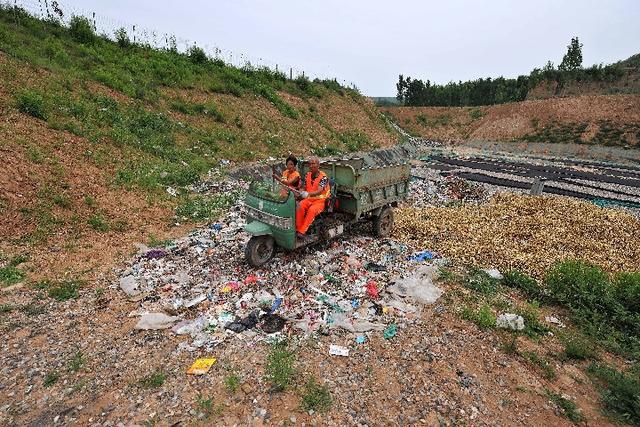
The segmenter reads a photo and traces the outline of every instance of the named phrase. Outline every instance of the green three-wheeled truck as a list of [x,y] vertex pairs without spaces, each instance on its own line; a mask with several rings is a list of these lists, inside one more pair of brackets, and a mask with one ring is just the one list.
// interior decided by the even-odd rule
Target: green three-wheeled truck
[[[270,181],[256,181],[251,184],[245,200],[247,222],[245,229],[251,236],[245,250],[246,261],[253,266],[260,266],[271,260],[277,246],[287,250],[291,250],[335,237],[343,233],[348,226],[362,220],[373,221],[374,232],[377,236],[386,237],[391,233],[393,226],[393,207],[406,198],[409,190],[410,165],[406,163],[393,164],[380,166],[369,165],[361,158],[328,160],[320,162],[320,169],[330,178],[331,192],[325,211],[316,218],[309,232],[309,237],[297,240],[295,224],[296,199],[293,191],[288,191],[286,195],[282,195],[281,186]],[[301,162],[300,172],[304,177],[308,170],[308,162]]]

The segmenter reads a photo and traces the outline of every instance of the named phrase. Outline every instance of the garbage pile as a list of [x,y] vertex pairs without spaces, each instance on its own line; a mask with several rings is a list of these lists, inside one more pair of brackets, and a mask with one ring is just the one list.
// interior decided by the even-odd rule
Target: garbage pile
[[147,248],[140,245],[140,252],[119,275],[118,285],[128,297],[140,305],[129,316],[139,318],[136,329],[170,329],[173,333],[187,337],[179,346],[180,350],[192,351],[199,348],[210,348],[230,339],[237,338],[250,342],[276,338],[282,335],[318,333],[324,334],[351,333],[356,343],[364,343],[374,332],[390,339],[402,328],[417,318],[422,305],[434,303],[443,292],[434,284],[438,269],[434,266],[444,261],[430,252],[413,253],[407,245],[390,240],[373,239],[364,229],[341,240],[290,253],[281,252],[262,269],[251,268],[244,260],[244,249],[249,237],[243,230],[243,208],[239,202],[218,222],[196,231],[164,248]]
[[461,265],[492,266],[504,272],[513,269],[518,269],[540,279],[555,262],[567,259],[582,259],[598,265],[609,272],[630,271],[640,271],[640,248],[637,237],[640,233],[640,220],[627,212],[601,208],[587,202],[561,197],[528,196],[504,193],[496,196],[483,205],[466,204],[456,207],[435,207],[399,209],[396,213],[396,226],[394,235],[404,243],[431,248]]
[[489,188],[489,186],[474,183],[459,177],[454,174],[443,176],[440,171],[424,166],[414,166],[412,169],[412,179],[410,185],[410,192],[407,202],[408,205],[420,208],[430,206],[439,206],[457,202],[471,202],[480,203],[486,201],[492,195],[499,191],[497,188]]

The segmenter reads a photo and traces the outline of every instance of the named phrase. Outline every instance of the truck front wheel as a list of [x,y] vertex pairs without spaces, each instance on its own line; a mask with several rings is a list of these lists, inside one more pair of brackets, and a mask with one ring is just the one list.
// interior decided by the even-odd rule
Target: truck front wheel
[[385,206],[381,211],[379,215],[374,218],[373,226],[374,230],[374,234],[378,237],[387,237],[391,234],[393,227],[394,222],[393,211],[390,206]]
[[245,257],[247,262],[254,267],[259,267],[268,262],[273,257],[275,250],[275,243],[272,236],[265,235],[261,236],[252,236],[245,249]]

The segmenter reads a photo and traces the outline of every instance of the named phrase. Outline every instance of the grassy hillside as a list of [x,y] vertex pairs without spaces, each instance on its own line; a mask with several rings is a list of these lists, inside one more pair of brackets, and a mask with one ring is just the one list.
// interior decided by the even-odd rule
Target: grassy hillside
[[[398,139],[369,101],[353,90],[331,81],[288,80],[283,74],[266,69],[239,69],[208,58],[197,48],[184,55],[173,50],[161,51],[133,44],[123,36],[116,42],[95,35],[86,21],[76,18],[68,29],[53,21],[39,21],[20,11],[0,7],[0,157],[5,171],[0,177],[0,210],[5,219],[0,227],[0,248],[7,257],[29,252],[34,275],[46,274],[46,270],[87,272],[130,250],[132,241],[145,241],[168,233],[176,210],[185,218],[205,219],[223,201],[195,201],[186,189],[204,173],[220,164],[220,160],[251,161],[271,156],[282,157],[290,153],[328,155],[394,144]],[[206,209],[194,212],[198,204],[209,203]],[[178,197],[168,195],[167,187],[177,190]]]
[[432,139],[452,141],[514,141],[582,144],[586,147],[593,145],[615,146],[627,148],[638,148],[640,140],[640,95],[596,95],[527,101],[482,107],[387,107],[382,110],[411,133]]

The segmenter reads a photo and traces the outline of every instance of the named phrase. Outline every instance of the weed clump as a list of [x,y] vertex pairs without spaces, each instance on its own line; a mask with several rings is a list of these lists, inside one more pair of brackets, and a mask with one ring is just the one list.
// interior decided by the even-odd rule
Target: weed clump
[[606,365],[594,363],[589,368],[589,373],[595,378],[600,389],[601,399],[605,407],[609,414],[618,419],[632,425],[640,426],[640,373],[636,367],[636,371],[623,372],[619,371],[612,367]]
[[550,401],[554,403],[560,410],[563,415],[575,423],[582,421],[584,418],[579,412],[576,404],[572,401],[560,395],[549,390],[545,390],[545,392]]
[[503,284],[509,287],[521,290],[528,297],[534,299],[540,298],[542,295],[542,291],[537,281],[532,277],[518,270],[513,269],[506,272],[504,276]]
[[301,398],[302,402],[301,405],[303,409],[307,411],[312,410],[318,412],[325,412],[330,409],[332,403],[332,399],[328,386],[319,384],[315,378],[311,377],[304,386],[303,389]]
[[294,365],[295,359],[295,355],[288,347],[287,342],[280,342],[273,345],[267,357],[266,372],[265,379],[270,382],[274,390],[280,392],[286,390],[292,381],[295,370]]
[[488,304],[484,304],[477,312],[468,307],[465,307],[462,312],[462,317],[467,320],[471,321],[480,327],[480,328],[485,330],[493,328],[496,326],[496,317],[493,313],[490,306]]
[[81,285],[80,281],[74,280],[66,280],[54,284],[50,286],[47,292],[50,297],[58,301],[66,301],[70,299],[74,299],[78,298],[79,294],[79,289]]
[[486,295],[492,295],[496,293],[498,289],[499,280],[493,278],[487,273],[479,269],[473,268],[470,272],[464,283],[467,288],[474,290]]
[[591,341],[580,335],[574,335],[564,339],[564,346],[563,357],[575,360],[582,360],[593,359],[597,357],[597,353],[595,347]]
[[166,374],[162,371],[157,371],[146,376],[138,380],[138,385],[143,388],[148,388],[148,389],[161,387],[164,383],[166,379]]
[[25,90],[17,95],[17,105],[20,112],[42,120],[47,120],[48,114],[45,102],[43,96],[39,93],[33,90]]

